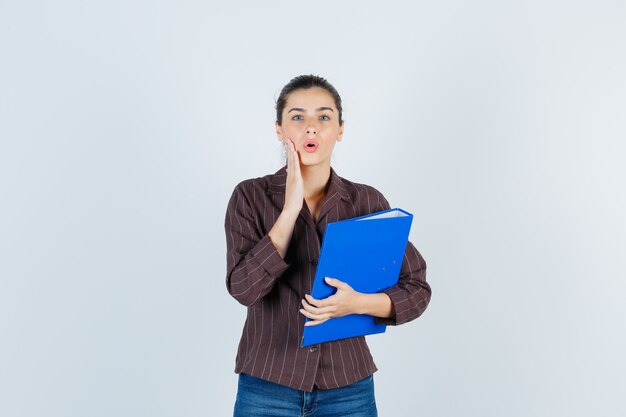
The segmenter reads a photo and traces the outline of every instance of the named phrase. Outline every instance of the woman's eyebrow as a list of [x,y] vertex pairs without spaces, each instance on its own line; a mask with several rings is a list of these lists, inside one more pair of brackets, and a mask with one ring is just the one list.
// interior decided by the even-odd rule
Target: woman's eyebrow
[[[320,107],[315,110],[318,111],[330,110],[332,112],[334,112],[332,108],[328,107]],[[301,108],[293,108],[289,110],[288,113],[292,111],[300,111],[305,112],[305,109]]]

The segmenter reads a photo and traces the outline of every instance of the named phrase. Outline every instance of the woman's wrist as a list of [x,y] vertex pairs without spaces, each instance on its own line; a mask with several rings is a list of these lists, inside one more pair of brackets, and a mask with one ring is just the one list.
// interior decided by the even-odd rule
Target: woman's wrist
[[294,208],[285,206],[281,212],[282,213],[278,216],[285,217],[286,219],[293,220],[295,224],[295,222],[302,208],[302,207],[297,208],[297,207]]
[[361,293],[357,299],[357,314],[365,314],[377,317],[384,318],[394,317],[395,313],[390,297],[385,292],[371,294]]
[[282,258],[284,259],[294,230],[297,215],[294,216],[291,212],[283,210],[276,220],[276,221],[271,229],[268,233],[270,240],[277,250]]

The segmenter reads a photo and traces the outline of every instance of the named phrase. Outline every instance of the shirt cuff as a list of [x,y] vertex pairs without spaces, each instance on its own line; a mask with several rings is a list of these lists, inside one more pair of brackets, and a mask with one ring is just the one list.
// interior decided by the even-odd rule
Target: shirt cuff
[[403,323],[403,314],[398,315],[398,311],[402,311],[400,304],[407,301],[407,297],[405,291],[400,288],[396,286],[392,286],[379,292],[386,293],[390,297],[392,304],[394,308],[394,316],[388,318],[374,317],[374,322],[377,324],[382,324],[394,326],[398,325],[399,323]]
[[273,277],[277,277],[283,274],[287,270],[290,265],[281,257],[278,251],[270,239],[267,233],[255,246],[252,252],[254,256],[254,258],[260,260],[260,264],[269,275]]

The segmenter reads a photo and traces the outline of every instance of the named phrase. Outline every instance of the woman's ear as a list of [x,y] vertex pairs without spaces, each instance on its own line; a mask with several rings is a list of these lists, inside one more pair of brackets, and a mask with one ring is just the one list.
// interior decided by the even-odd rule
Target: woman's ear
[[284,144],[285,142],[284,135],[282,131],[282,127],[278,124],[278,121],[275,122],[275,127],[278,140]]

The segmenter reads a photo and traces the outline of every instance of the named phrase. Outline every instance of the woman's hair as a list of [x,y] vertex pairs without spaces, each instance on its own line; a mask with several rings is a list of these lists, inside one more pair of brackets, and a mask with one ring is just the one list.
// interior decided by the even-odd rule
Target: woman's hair
[[294,78],[286,85],[282,89],[276,103],[276,115],[278,125],[282,125],[282,113],[286,104],[289,94],[298,89],[306,89],[314,87],[320,87],[326,90],[333,98],[337,109],[339,113],[339,124],[343,125],[342,114],[342,109],[341,98],[336,90],[327,80],[322,77],[310,74],[312,75],[301,75]]

